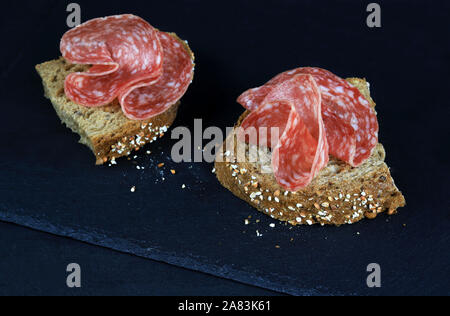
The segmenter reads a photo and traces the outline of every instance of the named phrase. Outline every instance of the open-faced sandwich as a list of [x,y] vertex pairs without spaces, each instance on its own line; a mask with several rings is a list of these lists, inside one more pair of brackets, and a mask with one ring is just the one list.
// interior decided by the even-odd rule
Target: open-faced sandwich
[[237,196],[271,217],[294,225],[307,224],[338,225],[354,223],[364,218],[372,219],[386,210],[390,215],[405,204],[405,199],[395,185],[385,161],[385,150],[378,140],[378,124],[374,102],[370,95],[369,85],[364,79],[352,78],[344,80],[326,70],[315,68],[298,68],[278,75],[262,87],[249,90],[239,97],[238,102],[247,109],[237,122],[234,132],[230,134],[218,154],[215,166],[217,176],[222,185]]
[[62,38],[59,46],[63,57],[35,66],[43,81],[46,96],[50,99],[61,121],[81,137],[80,142],[88,146],[95,153],[97,165],[119,157],[125,156],[164,135],[175,119],[180,99],[185,93],[193,78],[194,66],[194,56],[187,44],[173,33],[161,32],[139,17],[127,14],[91,20],[67,32]]

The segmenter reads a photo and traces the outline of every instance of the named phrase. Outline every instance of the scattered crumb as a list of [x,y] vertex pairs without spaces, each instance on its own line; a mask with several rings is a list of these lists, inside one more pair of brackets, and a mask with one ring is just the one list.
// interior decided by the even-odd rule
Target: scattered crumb
[[273,223],[272,222],[269,226],[272,228],[275,228],[277,226]]
[[133,193],[136,191],[136,187],[134,186],[129,190]]
[[176,174],[176,171],[172,169],[172,170],[169,171],[174,175]]
[[249,225],[250,223],[251,222],[247,219],[246,218],[244,222],[246,224],[244,225]]
[[160,168],[164,167],[165,163],[160,163],[159,165],[158,163],[158,168]]
[[186,185],[184,183],[182,186],[182,189],[185,189],[186,187]]

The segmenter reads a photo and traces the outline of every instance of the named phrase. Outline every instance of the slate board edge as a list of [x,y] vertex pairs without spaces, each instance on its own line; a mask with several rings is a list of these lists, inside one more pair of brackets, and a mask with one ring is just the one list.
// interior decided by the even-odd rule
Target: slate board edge
[[[69,238],[97,246],[144,258],[149,259],[179,267],[246,284],[290,295],[299,296],[312,296],[317,295],[321,296],[344,295],[344,293],[332,293],[327,289],[321,287],[310,289],[299,288],[287,285],[282,286],[279,282],[273,281],[278,277],[275,275],[266,275],[266,278],[256,277],[248,273],[230,267],[226,267],[202,263],[194,258],[175,256],[163,251],[155,249],[147,249],[147,251],[125,239],[117,238],[113,238],[93,232],[83,231],[79,229],[75,232],[73,228],[62,226],[55,226],[50,222],[36,218],[14,214],[0,209],[0,221],[16,224],[25,227],[63,237]],[[355,293],[345,293],[348,295],[355,295]]]

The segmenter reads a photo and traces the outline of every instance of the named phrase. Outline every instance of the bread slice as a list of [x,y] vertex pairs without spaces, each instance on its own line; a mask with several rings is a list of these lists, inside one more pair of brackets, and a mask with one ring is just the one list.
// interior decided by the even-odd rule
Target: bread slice
[[[394,214],[399,207],[405,206],[405,198],[397,188],[385,162],[385,151],[382,145],[378,144],[370,158],[360,166],[355,168],[331,156],[330,162],[318,175],[308,187],[297,192],[286,191],[277,183],[272,170],[270,150],[241,142],[236,139],[236,128],[227,138],[222,149],[218,153],[215,165],[217,177],[221,184],[235,195],[271,217],[295,225],[308,224],[335,225],[352,224],[365,218],[374,219],[378,214],[388,211],[389,216]],[[375,104],[370,96],[369,85],[364,79],[350,78],[348,81],[360,90],[375,108]],[[239,152],[245,152],[246,162],[237,162],[237,156]],[[238,120],[236,127],[240,126],[249,113],[247,110]]]
[[[90,66],[71,64],[61,57],[61,58],[43,63],[36,66],[36,70],[42,79],[46,97],[49,98],[57,114],[63,123],[75,133],[80,134],[80,142],[90,148],[95,155],[97,166],[123,156],[127,156],[143,147],[145,144],[153,142],[162,137],[175,120],[180,102],[176,103],[167,111],[153,118],[143,121],[130,120],[124,115],[117,100],[105,106],[94,108],[90,108],[79,105],[68,99],[64,91],[64,81],[68,74],[75,72],[82,72],[88,70]],[[193,54],[185,42],[178,38],[175,34],[170,34],[179,40],[194,58]]]

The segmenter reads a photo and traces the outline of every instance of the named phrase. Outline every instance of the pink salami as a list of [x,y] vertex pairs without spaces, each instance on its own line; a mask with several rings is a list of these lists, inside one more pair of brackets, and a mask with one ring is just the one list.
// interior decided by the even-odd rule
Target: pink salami
[[330,154],[356,167],[363,163],[371,154],[378,141],[378,123],[375,111],[371,108],[368,100],[362,95],[358,89],[352,86],[344,79],[340,78],[328,71],[318,68],[300,68],[282,73],[271,80],[265,85],[261,87],[249,90],[239,97],[238,102],[248,109],[253,111],[259,107],[265,99],[277,86],[299,74],[308,74],[312,75],[320,89],[322,100],[322,114],[325,125],[326,133],[329,146]]
[[278,183],[289,191],[296,191],[307,186],[322,168],[326,166],[329,160],[328,147],[321,111],[321,93],[312,76],[300,74],[275,86],[265,97],[261,105],[248,116],[241,125],[244,130],[252,128],[257,130],[261,127],[277,126],[281,129],[280,133],[281,137],[277,143],[270,143],[273,152],[272,161],[273,170]]
[[192,57],[189,51],[183,47],[179,40],[166,33],[160,32],[159,36],[163,49],[164,54],[163,73],[161,77],[156,83],[148,85],[148,84],[139,85],[132,87],[119,96],[121,102],[123,111],[128,117],[136,119],[155,116],[162,113],[179,100],[185,93],[193,78],[193,64]]
[[[291,104],[288,102],[280,100],[273,100],[259,107],[249,115],[246,118],[241,125],[240,135],[239,136],[242,141],[263,147],[274,148],[285,129],[292,111]],[[272,134],[274,128],[276,128],[277,133]]]
[[176,102],[185,92],[192,79],[193,67],[192,58],[189,51],[177,40],[165,33],[159,32],[143,19],[133,15],[118,15],[104,18],[100,18],[89,21],[69,31],[63,36],[60,46],[63,57],[72,64],[88,64],[93,66],[86,72],[69,74],[65,81],[65,92],[69,99],[78,104],[89,107],[98,107],[109,103],[118,98],[124,113],[128,118],[136,120],[145,120],[163,112]]

